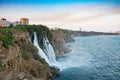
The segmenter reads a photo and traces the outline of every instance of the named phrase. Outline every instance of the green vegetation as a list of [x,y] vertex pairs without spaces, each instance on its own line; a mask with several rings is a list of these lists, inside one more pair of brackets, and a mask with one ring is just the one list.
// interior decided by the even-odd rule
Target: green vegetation
[[49,30],[50,29],[43,25],[25,25],[25,27],[30,34],[32,38],[32,42],[34,38],[34,32],[38,33],[37,34],[38,40],[38,42],[41,48],[43,48],[43,39],[46,35],[51,43],[52,41],[52,35]]
[[12,23],[11,23],[9,27],[14,27]]
[[20,47],[22,52],[22,56],[23,58],[28,60],[30,58],[34,56],[37,52],[36,46],[35,48],[32,44],[21,44]]
[[19,26],[15,27],[4,27],[0,28],[0,33],[10,32],[17,31],[21,30],[26,31],[25,27],[23,26]]
[[0,42],[1,40],[3,42],[3,46],[6,48],[8,48],[8,44],[9,45],[13,43],[13,40],[12,33],[8,32],[9,33],[0,34]]
[[43,39],[46,35],[51,43],[52,41],[52,35],[49,30],[50,29],[43,25],[18,25],[20,26],[12,27],[6,27],[0,28],[0,41],[4,42],[3,43],[3,46],[6,48],[8,48],[8,45],[11,45],[13,41],[12,34],[12,32],[16,31],[20,31],[21,30],[27,32],[29,32],[33,42],[34,36],[34,32],[38,33],[37,34],[38,40],[38,42],[41,48],[43,48]]
[[20,48],[22,52],[22,57],[27,60],[31,58],[35,58],[33,59],[38,60],[44,64],[47,64],[44,59],[41,58],[38,54],[38,49],[32,44],[22,44],[21,43]]
[[[3,43],[3,46],[6,48],[8,48],[8,46],[14,44],[13,41],[14,36],[13,38],[13,36],[15,32],[20,31],[21,31],[21,30],[25,32],[29,32],[30,36],[33,42],[34,36],[34,32],[38,33],[37,34],[38,40],[38,42],[41,48],[45,48],[43,46],[43,39],[46,35],[51,43],[52,41],[52,35],[49,30],[50,29],[43,25],[20,25],[16,27],[6,27],[0,28],[0,41],[4,42]],[[33,45],[29,43],[25,44],[24,42],[23,44],[19,44],[20,48],[22,52],[22,57],[27,60],[31,59],[29,58],[35,58],[33,59],[38,60],[44,64],[48,65],[45,60],[41,58],[38,54],[38,52],[37,48]],[[1,64],[0,67],[2,67]]]
[[2,80],[4,79],[0,77],[0,80]]
[[4,67],[1,63],[0,65],[0,72],[3,68],[4,70]]
[[34,32],[38,33],[37,34],[38,40],[38,42],[41,48],[43,48],[43,39],[46,35],[51,43],[52,41],[52,35],[49,30],[50,29],[43,25],[21,25],[16,27],[15,26],[15,30],[21,30],[29,32],[30,37],[32,38],[32,42],[33,42],[34,36]]
[[8,48],[9,45],[13,44],[13,36],[12,32],[22,30],[26,31],[25,30],[25,28],[20,26],[16,27],[6,27],[0,28],[0,42],[1,40],[3,42],[3,46],[6,48]]
[[29,60],[31,57],[28,52],[23,50],[22,52],[22,56],[25,60]]

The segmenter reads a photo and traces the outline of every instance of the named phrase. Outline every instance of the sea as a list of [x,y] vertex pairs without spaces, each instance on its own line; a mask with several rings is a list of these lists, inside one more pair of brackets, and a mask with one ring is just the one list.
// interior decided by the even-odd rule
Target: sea
[[77,37],[73,38],[75,39],[75,42],[72,42],[67,44],[68,46],[71,50],[71,52],[66,54],[64,58],[62,58],[58,59],[58,62],[62,64],[60,66],[61,72],[61,76],[59,77],[57,77],[53,80],[120,80],[120,36],[118,35],[107,35],[103,36],[90,36],[84,37],[86,36]]

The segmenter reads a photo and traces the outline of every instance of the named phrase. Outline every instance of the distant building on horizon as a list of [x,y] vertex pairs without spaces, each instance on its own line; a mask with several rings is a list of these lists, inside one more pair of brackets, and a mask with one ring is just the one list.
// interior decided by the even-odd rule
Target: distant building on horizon
[[29,19],[25,18],[20,18],[20,21],[16,21],[12,22],[6,20],[8,19],[5,18],[1,18],[0,21],[0,27],[10,27],[8,26],[13,25],[15,27],[19,25],[28,25],[29,23]]
[[20,19],[21,25],[28,25],[29,23],[29,19],[25,18],[22,18]]
[[19,21],[15,21],[11,23],[13,24],[11,25],[16,26],[21,25],[21,22]]
[[6,27],[10,26],[11,22],[6,20],[5,18],[1,18],[0,23],[0,27]]

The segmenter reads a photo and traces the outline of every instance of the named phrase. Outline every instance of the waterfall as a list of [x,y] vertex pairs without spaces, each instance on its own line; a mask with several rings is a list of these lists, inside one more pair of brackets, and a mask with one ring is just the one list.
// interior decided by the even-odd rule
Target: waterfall
[[42,50],[39,45],[38,42],[37,34],[38,33],[34,32],[34,38],[33,42],[34,46],[38,49],[38,53],[40,57],[45,59],[45,60],[49,65],[50,66],[57,66],[57,63],[54,50],[47,37],[44,37],[43,39],[43,43],[44,49]]
[[28,33],[29,37],[28,39],[30,43],[32,43],[32,39],[31,38],[30,33]]
[[40,47],[38,43],[37,35],[35,31],[34,33],[34,39],[33,43],[36,48],[38,49],[38,53],[40,57],[45,59],[46,63],[47,62],[50,66],[51,64],[48,58],[41,48]]
[[55,53],[53,48],[48,39],[47,36],[43,39],[43,43],[45,48],[44,50],[46,54],[47,55],[50,62],[54,64],[56,61]]

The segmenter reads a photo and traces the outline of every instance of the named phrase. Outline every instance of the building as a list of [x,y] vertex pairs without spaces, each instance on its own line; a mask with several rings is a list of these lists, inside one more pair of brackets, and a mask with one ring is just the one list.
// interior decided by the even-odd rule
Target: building
[[24,25],[28,25],[29,23],[29,19],[25,18],[21,18],[20,21],[16,21],[12,22],[8,21],[4,18],[1,18],[0,23],[0,27],[9,27],[12,23],[13,26]]
[[2,27],[6,26],[6,22],[2,20],[0,20],[0,27]]
[[1,18],[0,23],[0,27],[6,27],[10,26],[11,23],[4,18]]
[[13,24],[11,25],[16,26],[21,25],[21,22],[19,21],[15,21],[11,23]]
[[29,19],[25,18],[21,18],[20,21],[22,25],[28,25],[29,23]]

